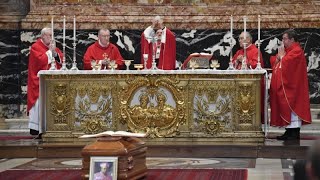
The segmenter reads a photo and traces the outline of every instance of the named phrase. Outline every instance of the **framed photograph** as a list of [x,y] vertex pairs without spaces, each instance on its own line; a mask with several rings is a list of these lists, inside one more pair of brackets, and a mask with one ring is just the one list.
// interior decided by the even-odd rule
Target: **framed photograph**
[[117,180],[118,159],[118,157],[106,157],[98,156],[94,156],[90,158],[90,165],[89,180]]

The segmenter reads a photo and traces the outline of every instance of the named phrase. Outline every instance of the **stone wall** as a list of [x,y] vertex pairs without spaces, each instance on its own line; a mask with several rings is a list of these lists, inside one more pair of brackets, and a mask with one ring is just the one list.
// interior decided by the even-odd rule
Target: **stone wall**
[[[164,17],[165,25],[176,34],[177,46],[177,61],[183,62],[189,54],[196,52],[212,53],[219,61],[223,70],[227,67],[231,46],[229,42],[231,37],[235,42],[243,28],[243,15],[248,17],[247,27],[253,36],[253,40],[257,41],[257,16],[261,14],[261,34],[262,44],[261,49],[266,66],[269,67],[269,57],[275,53],[283,32],[286,28],[295,28],[298,32],[301,43],[305,50],[308,61],[308,71],[310,86],[310,101],[314,104],[320,104],[320,28],[320,5],[319,1],[259,0],[243,1],[237,0],[134,0],[117,1],[113,0],[7,0],[0,3],[0,45],[1,49],[0,56],[0,80],[0,110],[0,117],[10,118],[25,115],[27,71],[29,48],[39,35],[39,31],[45,26],[50,27],[51,17],[54,17],[55,38],[60,49],[62,40],[62,18],[65,14],[67,18],[66,45],[66,55],[68,67],[70,68],[73,54],[72,45],[72,19],[75,14],[77,21],[77,61],[79,69],[82,69],[82,57],[87,47],[96,40],[97,30],[102,27],[109,28],[112,34],[111,41],[118,46],[122,55],[126,59],[133,59],[138,63],[140,58],[140,36],[144,28],[151,24],[151,20],[156,14]],[[229,31],[231,14],[234,18],[234,37],[230,36]],[[238,44],[232,48],[233,53],[239,48]]]

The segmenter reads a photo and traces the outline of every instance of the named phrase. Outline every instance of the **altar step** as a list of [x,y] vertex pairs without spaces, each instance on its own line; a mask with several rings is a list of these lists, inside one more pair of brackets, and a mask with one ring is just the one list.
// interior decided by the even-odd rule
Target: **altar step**
[[4,121],[6,125],[7,129],[0,129],[0,135],[10,135],[15,136],[15,135],[19,136],[24,135],[30,135],[29,133],[30,131],[28,127],[29,118],[15,118],[13,119],[5,119]]
[[[29,122],[28,118],[17,118],[13,119],[5,119],[5,122],[7,129],[0,129],[0,135],[29,135],[28,120]],[[320,108],[316,107],[315,108],[311,108],[312,120],[312,124],[308,125],[302,126],[301,131],[302,134],[307,134],[320,135]],[[269,127],[267,130],[268,133],[282,133],[284,132],[284,128],[273,127]],[[262,124],[262,128],[264,129],[264,127]],[[270,114],[270,110],[269,108],[269,112]]]

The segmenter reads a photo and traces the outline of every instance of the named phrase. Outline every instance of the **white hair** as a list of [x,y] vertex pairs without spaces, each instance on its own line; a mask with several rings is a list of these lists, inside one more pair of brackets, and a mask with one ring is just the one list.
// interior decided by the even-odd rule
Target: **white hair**
[[52,29],[47,27],[46,27],[41,30],[41,34],[40,35],[42,36],[47,33],[52,31]]
[[156,21],[163,22],[162,18],[158,15],[156,17],[155,15],[154,21]]

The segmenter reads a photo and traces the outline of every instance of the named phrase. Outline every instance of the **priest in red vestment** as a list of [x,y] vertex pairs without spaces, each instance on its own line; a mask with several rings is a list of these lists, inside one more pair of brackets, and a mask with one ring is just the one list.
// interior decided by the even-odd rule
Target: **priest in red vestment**
[[[247,68],[250,69],[255,69],[257,65],[258,61],[258,48],[254,45],[256,44],[252,44],[252,37],[250,33],[246,32],[247,33],[242,32],[239,37],[239,40],[240,48],[233,57],[232,61],[236,69],[240,70],[242,65],[242,61],[244,60],[244,44],[245,42],[247,47],[246,52],[246,58]],[[264,123],[264,110],[265,104],[264,106],[265,90],[265,82],[264,77],[262,77],[261,82],[261,89],[260,93],[261,93],[260,99],[261,103],[261,123]],[[263,69],[264,65],[263,59],[261,53],[260,54],[260,60],[261,66]]]
[[287,127],[285,133],[281,136],[276,137],[279,140],[294,140],[300,138],[300,129],[301,125],[310,124],[311,122],[310,103],[309,96],[307,72],[307,66],[304,52],[297,40],[297,33],[291,29],[286,31],[285,31],[282,37],[282,41],[284,46],[278,49],[278,54],[270,59],[271,65],[273,70],[272,74],[270,90],[271,121],[270,124],[273,126]]
[[[153,22],[151,26],[147,27],[144,31],[141,36],[141,64],[144,64],[144,61],[143,54],[148,54],[148,58],[146,66],[149,70],[152,66],[152,60],[153,52],[155,55],[155,59],[157,63],[157,68],[160,69],[167,70],[171,70],[175,69],[176,65],[176,42],[174,33],[168,29],[169,28],[163,26],[163,20],[159,17],[161,16],[156,16],[153,20]],[[152,43],[154,37],[156,37],[156,41],[153,45],[153,41]]]
[[[258,61],[258,48],[253,44],[252,43],[252,37],[250,33],[248,32],[246,32],[246,37],[244,32],[242,32],[239,37],[239,44],[241,48],[242,49],[239,49],[233,57],[232,61],[236,69],[241,69],[242,63],[242,62],[244,59],[244,51],[243,47],[245,42],[247,47],[246,50],[246,58],[247,68],[251,69],[255,69],[257,65]],[[260,54],[260,61],[262,68],[263,66],[263,61],[261,53]]]
[[27,94],[27,112],[29,116],[29,126],[31,135],[36,135],[41,134],[44,128],[42,123],[40,122],[39,115],[39,103],[38,99],[39,95],[39,78],[37,75],[40,70],[48,70],[51,66],[51,62],[53,57],[55,60],[57,70],[61,67],[61,61],[63,56],[61,51],[57,48],[56,48],[54,40],[52,40],[52,32],[51,28],[45,28],[41,30],[40,37],[31,47],[28,64],[28,71]]
[[91,70],[92,68],[91,61],[94,60],[99,64],[102,64],[101,69],[108,68],[106,67],[109,62],[110,61],[114,60],[118,66],[118,70],[119,68],[120,70],[124,63],[123,58],[120,53],[116,45],[112,44],[109,40],[110,40],[110,31],[107,29],[100,29],[98,33],[98,40],[93,44],[88,47],[83,59],[84,69],[87,70]]

